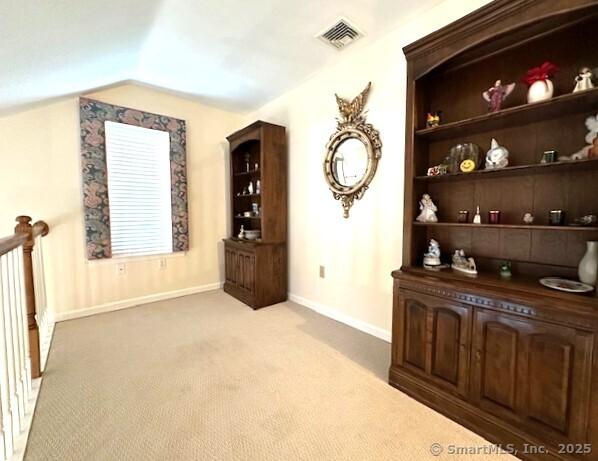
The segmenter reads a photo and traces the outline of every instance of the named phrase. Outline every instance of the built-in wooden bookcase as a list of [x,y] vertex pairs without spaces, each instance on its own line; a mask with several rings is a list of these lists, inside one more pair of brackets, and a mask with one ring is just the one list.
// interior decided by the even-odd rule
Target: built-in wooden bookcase
[[[227,137],[230,145],[230,187],[231,236],[225,240],[225,291],[254,308],[264,307],[285,300],[287,287],[286,247],[287,225],[287,161],[285,128],[280,126],[258,121]],[[238,237],[241,226],[247,231],[256,230],[261,231],[261,237],[256,240],[243,239]],[[258,209],[256,214],[255,205]]]
[[[598,227],[568,226],[577,217],[598,212],[598,159],[540,164],[543,151],[556,150],[562,155],[572,155],[586,145],[585,118],[598,113],[598,88],[573,94],[574,78],[582,65],[597,69],[598,3],[594,0],[497,0],[454,23],[404,48],[408,66],[405,164],[404,252],[401,269],[394,271],[392,349],[389,383],[503,447],[512,445],[523,459],[598,459],[598,389],[598,301],[595,292],[583,295],[551,290],[538,283],[542,276],[577,278],[577,268],[589,240],[598,240]],[[509,167],[498,170],[484,170],[427,177],[428,168],[442,163],[452,146],[466,142],[476,143],[486,152],[493,137],[510,151]],[[423,256],[432,237],[439,242],[447,263],[457,248],[476,258],[478,277],[465,276],[448,269],[436,272],[423,269]],[[553,99],[535,104],[526,104],[527,86],[520,81],[528,69],[539,66],[548,60],[560,67],[553,79],[555,92]],[[499,112],[489,114],[482,93],[497,81],[518,84]],[[416,222],[422,194],[429,193],[439,209],[439,223],[423,224]],[[566,210],[566,226],[549,226],[549,210]],[[442,122],[437,128],[426,128],[426,113],[442,111]],[[501,278],[497,269],[500,261],[512,261],[513,277]],[[501,224],[488,224],[488,210],[501,210]],[[482,225],[470,223],[477,206],[481,207]],[[459,210],[469,210],[469,223],[457,223]],[[533,224],[522,223],[526,211],[536,216]]]
[[[496,274],[499,261],[512,261],[514,275],[575,277],[577,266],[586,249],[586,241],[598,239],[598,227],[548,226],[549,210],[565,209],[567,224],[585,214],[598,213],[598,159],[550,164],[539,164],[544,150],[555,150],[562,155],[571,155],[584,147],[586,133],[585,118],[598,112],[598,89],[573,94],[574,78],[582,64],[598,68],[598,55],[595,48],[598,17],[583,10],[575,11],[515,30],[506,30],[492,40],[467,49],[424,73],[414,69],[410,89],[410,102],[414,107],[408,128],[406,197],[404,265],[421,267],[423,254],[431,237],[439,241],[448,262],[452,251],[460,247],[475,258],[481,272]],[[485,154],[493,137],[510,151],[509,167],[503,170],[484,170],[433,177],[426,176],[428,167],[440,164],[454,145],[465,142],[477,143]],[[526,104],[527,87],[521,80],[528,69],[539,65],[547,60],[556,63],[559,69],[554,78],[555,97],[549,101],[533,104]],[[490,114],[480,94],[499,78],[504,83],[517,82],[516,87],[499,112]],[[439,223],[431,225],[417,223],[418,201],[424,193],[429,193],[439,208]],[[472,218],[479,204],[484,225],[457,224],[458,211],[468,210]],[[426,113],[442,110],[442,124],[436,128],[426,128]],[[501,210],[501,225],[487,225],[488,210]],[[524,225],[522,218],[527,211],[536,216],[533,225]]]

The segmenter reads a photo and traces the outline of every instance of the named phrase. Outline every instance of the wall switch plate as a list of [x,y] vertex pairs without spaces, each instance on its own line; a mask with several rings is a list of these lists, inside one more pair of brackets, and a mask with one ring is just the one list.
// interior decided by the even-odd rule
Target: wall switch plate
[[161,270],[165,270],[167,266],[167,263],[166,258],[160,258],[159,263],[159,269]]
[[325,278],[325,266],[320,265],[319,268],[319,277],[323,279]]
[[126,267],[125,263],[119,263],[117,267],[119,276],[120,275],[125,275],[126,273]]

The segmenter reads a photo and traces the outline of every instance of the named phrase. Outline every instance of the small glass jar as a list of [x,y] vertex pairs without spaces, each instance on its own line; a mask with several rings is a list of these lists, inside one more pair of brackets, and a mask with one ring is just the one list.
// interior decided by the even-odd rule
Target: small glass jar
[[460,210],[458,216],[458,223],[468,223],[469,221],[469,211],[465,210]]

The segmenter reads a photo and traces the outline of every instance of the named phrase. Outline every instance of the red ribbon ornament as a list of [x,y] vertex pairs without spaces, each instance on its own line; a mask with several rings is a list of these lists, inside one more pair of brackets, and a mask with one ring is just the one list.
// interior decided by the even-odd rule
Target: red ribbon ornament
[[534,82],[546,80],[550,78],[558,71],[558,67],[554,64],[546,60],[541,66],[533,68],[527,71],[526,75],[522,79],[526,84],[531,86]]

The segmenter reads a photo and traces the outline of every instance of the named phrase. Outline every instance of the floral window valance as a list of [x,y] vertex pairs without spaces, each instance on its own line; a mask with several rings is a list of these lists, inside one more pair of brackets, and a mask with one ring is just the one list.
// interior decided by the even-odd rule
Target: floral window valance
[[170,155],[173,252],[187,251],[189,247],[186,163],[186,125],[184,120],[140,111],[84,98],[80,98],[80,125],[84,211],[87,259],[103,259],[112,257],[110,230],[110,221],[105,136],[105,122],[109,121],[128,124],[151,129],[165,131],[170,134]]

